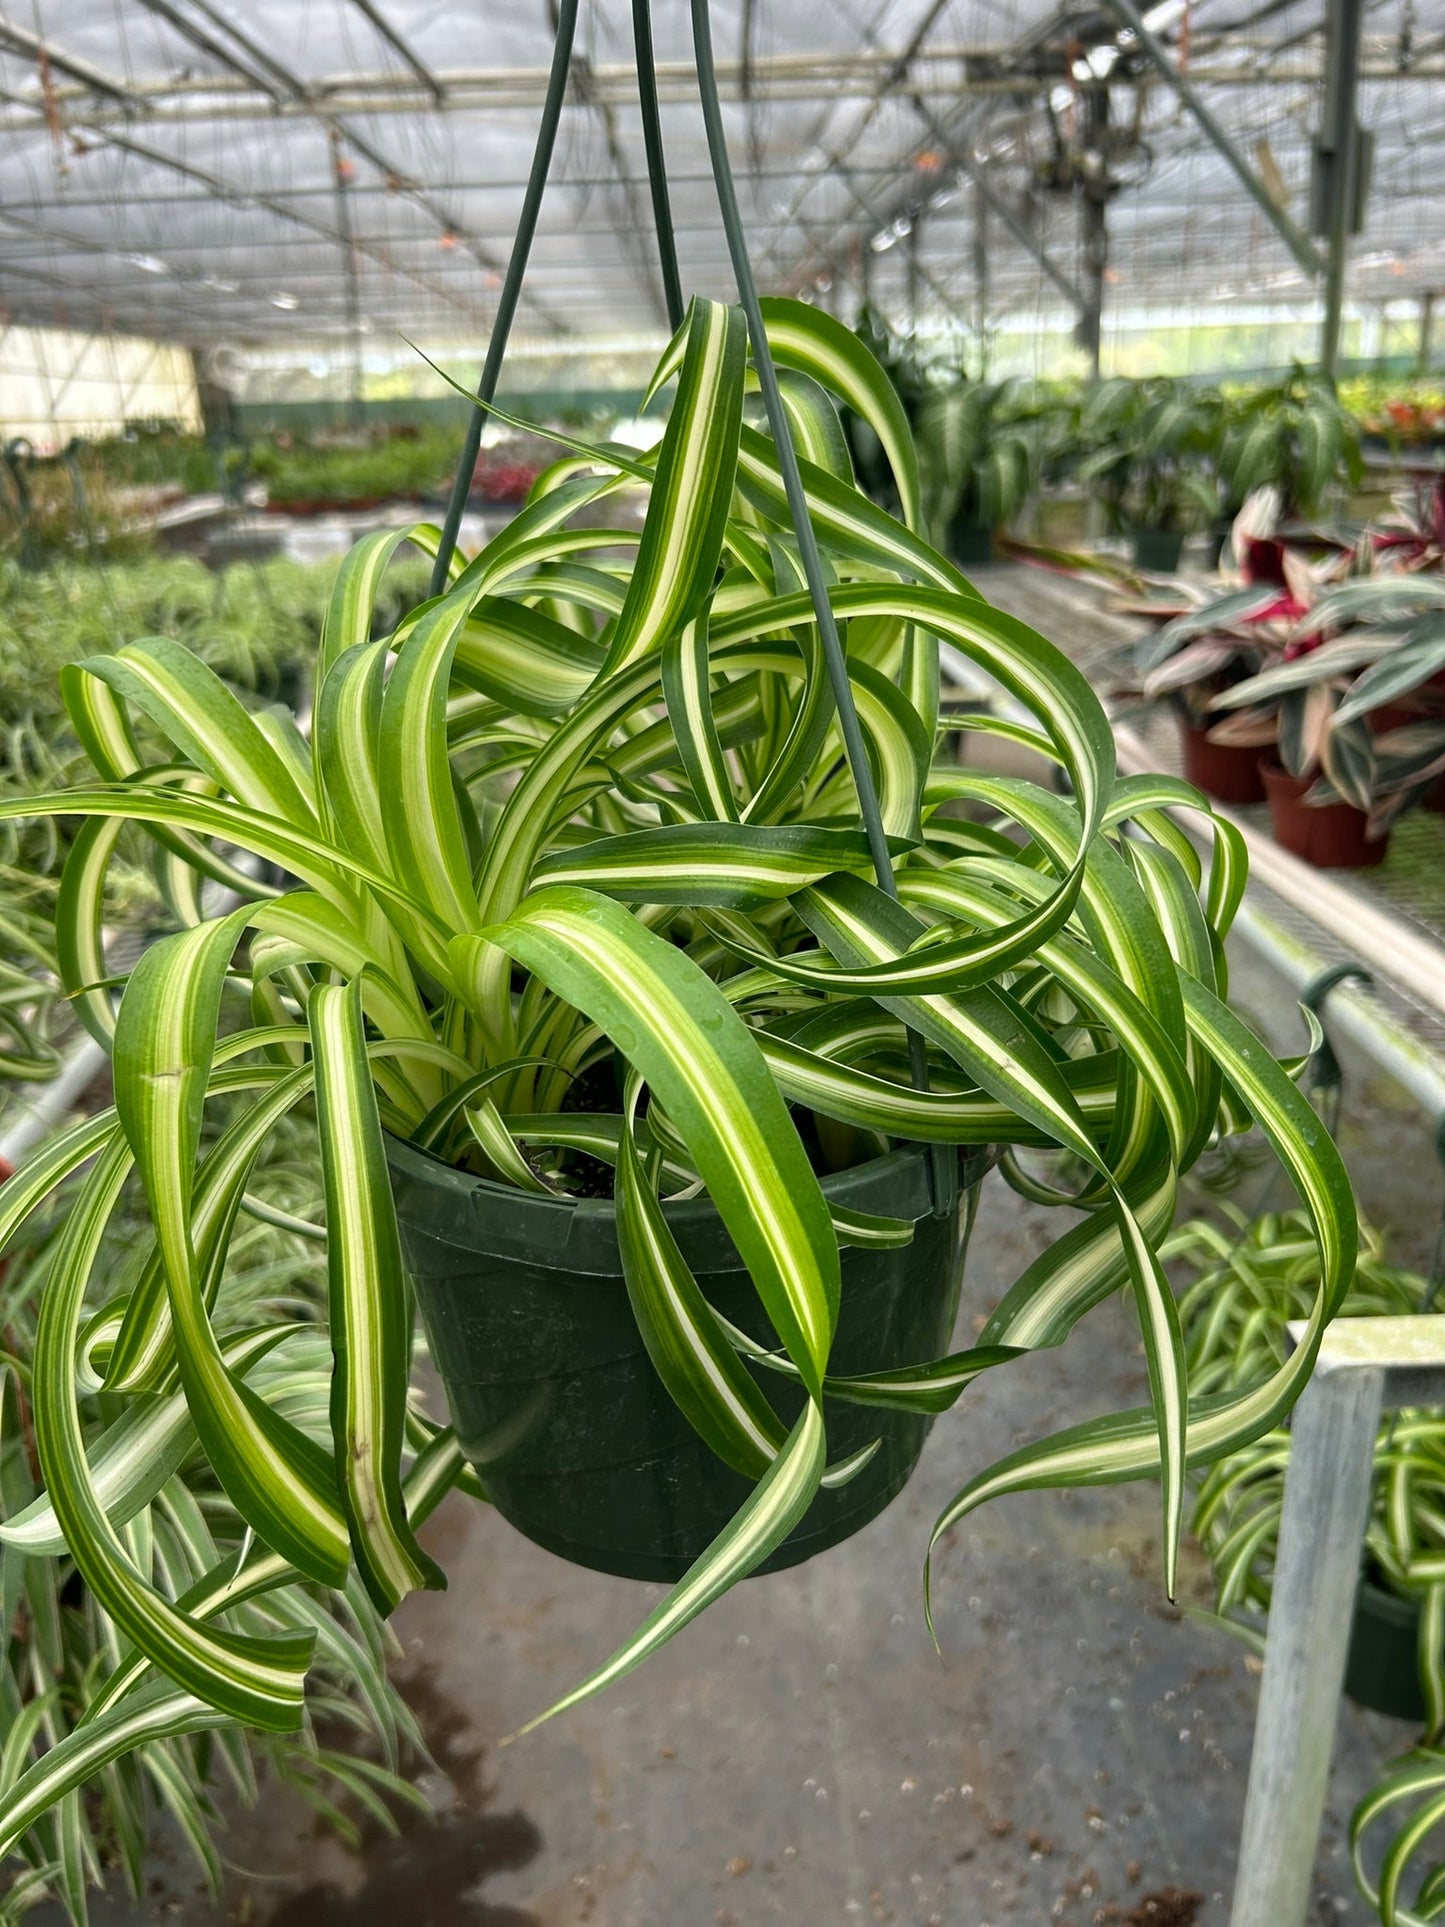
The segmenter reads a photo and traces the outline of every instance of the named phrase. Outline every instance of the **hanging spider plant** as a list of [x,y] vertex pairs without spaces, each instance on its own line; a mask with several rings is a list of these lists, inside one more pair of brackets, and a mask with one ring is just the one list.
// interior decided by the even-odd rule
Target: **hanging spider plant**
[[[600,1690],[776,1554],[825,1498],[870,1475],[871,1441],[899,1411],[927,1423],[979,1374],[1065,1335],[1106,1293],[1126,1288],[1140,1315],[1152,1401],[1028,1446],[969,1480],[939,1518],[934,1539],[990,1496],[1162,1474],[1165,1564],[1172,1589],[1186,1469],[1268,1430],[1296,1397],[1354,1263],[1354,1211],[1340,1161],[1294,1083],[1226,1004],[1221,949],[1245,881],[1240,838],[1177,780],[1118,777],[1108,720],[1079,670],[1028,626],[992,608],[921,536],[917,465],[897,396],[853,335],[822,313],[755,294],[723,144],[705,1],[694,2],[701,99],[742,306],[694,300],[656,371],[651,394],[674,387],[666,434],[648,455],[572,442],[510,526],[467,562],[453,554],[461,490],[444,527],[366,537],[339,573],[317,656],[310,742],[284,711],[251,711],[183,649],[151,639],[65,672],[66,698],[98,780],[12,807],[80,820],[60,909],[65,989],[114,1057],[115,1106],[57,1138],[0,1190],[0,1236],[10,1236],[62,1178],[89,1162],[42,1301],[35,1376],[36,1447],[51,1506],[78,1571],[130,1650],[81,1726],[22,1776],[0,1812],[0,1847],[36,1809],[141,1739],[232,1720],[283,1731],[301,1720],[312,1644],[301,1632],[258,1635],[231,1608],[283,1575],[340,1587],[354,1571],[380,1612],[443,1577],[414,1534],[418,1513],[462,1462],[456,1439],[409,1404],[414,1287],[438,1352],[532,1261],[513,1241],[531,1206],[610,1227],[641,1364],[746,1495],[631,1640],[560,1705]],[[1262,1383],[1221,1401],[1191,1399],[1175,1303],[1158,1261],[1179,1178],[1211,1140],[1225,1091],[1257,1121],[1300,1191],[1320,1248],[1320,1287],[1303,1344]],[[324,1445],[265,1400],[228,1355],[214,1300],[251,1164],[279,1119],[314,1105],[325,1203],[333,1380]],[[1008,1291],[969,1350],[835,1366],[835,1337],[854,1314],[853,1263],[945,1223],[955,1255],[971,1178],[957,1150],[990,1145],[1018,1188],[1085,1212]],[[213,1473],[255,1539],[174,1600],[133,1559],[76,1413],[77,1372],[94,1370],[123,1415],[157,1395],[181,1398]],[[962,650],[1036,720],[996,725],[1056,762],[1069,793],[934,765],[940,638]],[[100,939],[108,852],[124,823],[150,831],[176,924],[114,988]],[[534,1355],[536,1394],[480,1439],[458,1412],[482,1475],[577,1389],[544,1369],[549,1346],[619,1297],[580,1269],[510,1341]],[[564,88],[575,4],[564,4],[539,153],[479,397],[490,407]],[[448,1306],[418,1254],[444,1214],[416,1203],[416,1167],[430,1157],[438,1198],[462,1184],[477,1251]],[[137,1284],[87,1304],[98,1246],[128,1184],[142,1193],[154,1241]],[[384,642],[371,640],[373,601],[407,540],[436,554],[433,591]],[[867,419],[892,464],[904,513],[893,519],[857,489],[838,425],[840,405]],[[927,1197],[904,1214],[849,1204],[849,1182],[900,1145]],[[686,1214],[702,1210],[749,1288],[720,1311]],[[250,1101],[200,1158],[209,1107],[238,1092]],[[1209,872],[1166,809],[1199,810]],[[205,915],[205,877],[241,893],[238,909]],[[240,849],[287,875],[260,887],[233,858]],[[641,530],[613,512],[621,493],[647,496]],[[137,748],[140,719],[170,746],[148,765]],[[864,1444],[838,1443],[843,1411],[865,1414]],[[549,1469],[561,1488],[590,1472],[582,1453]],[[227,1021],[226,985],[240,983],[248,1018]],[[748,420],[756,384],[768,432]]]

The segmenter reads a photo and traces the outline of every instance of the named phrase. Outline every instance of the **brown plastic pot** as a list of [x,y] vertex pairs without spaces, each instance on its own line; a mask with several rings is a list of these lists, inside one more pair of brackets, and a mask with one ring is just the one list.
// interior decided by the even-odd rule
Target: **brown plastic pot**
[[1265,791],[1261,775],[1258,748],[1216,743],[1209,740],[1206,729],[1196,726],[1181,715],[1179,721],[1184,777],[1215,800],[1228,803],[1246,804],[1264,801]]
[[1269,803],[1274,838],[1281,846],[1317,868],[1370,868],[1383,862],[1389,843],[1388,833],[1372,842],[1366,838],[1366,814],[1343,801],[1315,806],[1302,801],[1315,778],[1294,778],[1273,758],[1265,758],[1259,765]]

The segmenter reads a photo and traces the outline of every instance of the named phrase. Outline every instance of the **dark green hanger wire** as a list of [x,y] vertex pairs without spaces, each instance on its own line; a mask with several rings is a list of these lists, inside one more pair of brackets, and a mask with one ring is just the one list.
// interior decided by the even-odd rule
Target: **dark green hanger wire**
[[680,279],[662,139],[651,21],[651,0],[633,0],[633,31],[639,100],[660,267],[669,327],[675,335],[685,319],[685,306]]
[[[833,614],[788,422],[764,326],[729,160],[718,95],[707,0],[692,0],[693,33],[702,111],[723,224],[753,351],[753,356],[838,713],[840,729],[879,888],[896,901],[898,892],[877,794],[848,675],[846,657]],[[579,0],[561,0],[547,91],[524,201],[473,410],[446,513],[430,586],[433,596],[444,591],[488,408],[493,400],[533,240],[566,92]],[[670,324],[676,332],[684,314],[661,137],[649,0],[634,0],[633,15],[640,102],[661,271]],[[928,1088],[924,1040],[909,1029],[910,1065],[915,1088]],[[936,1205],[951,1199],[944,1147],[934,1147],[933,1169]]]
[[443,593],[470,489],[487,409],[494,398],[536,228],[567,87],[579,0],[561,0],[558,12],[553,59],[526,192],[477,391],[477,406],[472,411],[446,512],[430,585],[430,595]]
[[[849,678],[846,655],[829,600],[826,581],[763,318],[732,175],[716,79],[708,0],[692,0],[691,10],[698,83],[712,171],[735,278],[752,345],[752,353],[838,713],[840,731],[858,799],[878,887],[896,901],[899,895],[877,794]],[[909,1029],[911,1082],[920,1090],[929,1086],[923,1038]],[[937,1147],[932,1161],[936,1207],[942,1207],[951,1195],[944,1147]]]

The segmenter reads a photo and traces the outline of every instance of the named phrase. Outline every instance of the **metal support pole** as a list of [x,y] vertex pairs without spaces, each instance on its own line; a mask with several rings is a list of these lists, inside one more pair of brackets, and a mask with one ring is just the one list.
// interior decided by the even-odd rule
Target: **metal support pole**
[[1109,93],[1107,87],[1091,88],[1085,99],[1087,149],[1100,157],[1100,172],[1097,178],[1085,178],[1082,189],[1082,219],[1086,306],[1076,330],[1080,344],[1090,356],[1092,378],[1097,381],[1101,374],[1102,323],[1108,252],[1107,204],[1110,190],[1103,158],[1106,153],[1109,118]]
[[1349,1630],[1370,1498],[1374,1444],[1381,1411],[1384,1371],[1341,1372],[1319,1369],[1295,1408],[1287,1476],[1231,1927],[1304,1927],[1345,1671]]
[[922,213],[913,215],[906,241],[906,292],[909,333],[916,333],[919,323],[920,248],[921,244]]
[[1433,320],[1435,290],[1425,290],[1420,297],[1418,340],[1416,370],[1422,374],[1428,372],[1431,363]]
[[1092,380],[1099,381],[1101,374],[1102,323],[1108,243],[1105,202],[1095,193],[1086,190],[1082,204],[1083,250],[1086,278],[1086,306],[1076,326],[1076,339],[1089,357]]
[[979,345],[979,378],[987,378],[990,353],[988,326],[989,294],[988,205],[979,185],[974,183],[973,255],[975,308],[975,332]]
[[[1325,1332],[1312,1379],[1295,1407],[1252,1757],[1230,1927],[1305,1927],[1345,1671],[1351,1617],[1370,1502],[1376,1441],[1382,1410],[1445,1402],[1445,1329],[1438,1315],[1337,1319]],[[1297,1343],[1306,1328],[1298,1322],[1289,1328]]]
[[1323,271],[1326,262],[1305,233],[1275,201],[1191,81],[1174,63],[1161,41],[1151,32],[1134,0],[1107,0],[1108,7],[1130,28],[1146,56],[1189,109],[1257,205],[1284,240],[1299,265],[1312,276]]
[[1320,360],[1323,372],[1334,375],[1338,361],[1349,236],[1354,226],[1359,189],[1360,138],[1356,115],[1363,7],[1360,0],[1327,0],[1327,66],[1317,161],[1327,169],[1328,195],[1328,222],[1324,320],[1322,326]]
[[357,252],[354,242],[349,203],[349,175],[351,164],[342,152],[341,135],[334,125],[328,130],[335,185],[337,230],[341,245],[347,338],[350,358],[348,412],[349,425],[358,429],[363,421],[360,291]]

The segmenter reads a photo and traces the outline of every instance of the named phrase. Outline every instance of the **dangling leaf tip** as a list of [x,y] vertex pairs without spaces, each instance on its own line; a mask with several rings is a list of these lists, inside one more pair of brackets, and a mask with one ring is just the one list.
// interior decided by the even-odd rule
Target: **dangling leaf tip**
[[931,1547],[924,1564],[922,1581],[924,1617],[928,1635],[941,1664],[947,1664],[937,1635],[931,1603]]

